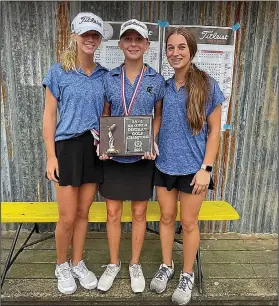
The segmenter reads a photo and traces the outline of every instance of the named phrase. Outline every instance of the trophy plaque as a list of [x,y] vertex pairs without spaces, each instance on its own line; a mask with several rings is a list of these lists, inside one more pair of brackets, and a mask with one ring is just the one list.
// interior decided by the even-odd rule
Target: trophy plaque
[[105,154],[109,156],[128,156],[143,155],[147,152],[153,152],[153,116],[102,116],[100,119],[100,155]]

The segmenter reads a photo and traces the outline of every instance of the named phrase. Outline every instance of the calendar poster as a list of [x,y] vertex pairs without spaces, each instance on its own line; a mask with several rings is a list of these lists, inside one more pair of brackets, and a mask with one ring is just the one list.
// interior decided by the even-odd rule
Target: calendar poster
[[[99,48],[95,52],[95,61],[99,63],[103,66],[109,69],[112,69],[118,66],[124,62],[124,55],[118,46],[120,29],[122,22],[112,22],[108,21],[104,23],[104,38]],[[151,67],[157,71],[159,71],[160,53],[160,46],[161,32],[160,28],[157,24],[153,23],[144,23],[147,25],[149,32],[149,36],[150,46],[144,55],[144,62],[151,66]]]
[[[183,26],[188,28],[195,35],[198,45],[198,50],[193,61],[198,68],[205,71],[217,81],[225,97],[225,101],[223,102],[222,109],[221,130],[224,130],[224,124],[226,123],[232,89],[235,42],[235,32],[229,27],[190,26]],[[167,79],[173,76],[174,71],[170,65],[168,64],[165,52],[165,48],[163,48],[163,54],[161,70],[161,74]],[[173,27],[177,27],[177,25],[171,25],[163,32],[163,40],[165,43],[165,38],[169,29]]]

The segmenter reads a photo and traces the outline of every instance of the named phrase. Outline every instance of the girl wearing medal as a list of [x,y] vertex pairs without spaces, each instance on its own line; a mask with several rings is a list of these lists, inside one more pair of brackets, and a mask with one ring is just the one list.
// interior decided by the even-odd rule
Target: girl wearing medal
[[[102,196],[106,199],[107,209],[107,221],[106,225],[110,252],[110,262],[99,280],[97,288],[102,291],[108,291],[121,267],[119,255],[121,232],[121,218],[123,206],[123,200],[132,200],[132,251],[129,269],[131,280],[131,287],[133,292],[143,292],[145,287],[145,281],[139,259],[144,240],[146,228],[146,212],[148,200],[152,197],[153,189],[154,160],[157,155],[147,151],[143,160],[140,156],[126,157],[114,157],[108,160],[106,156],[101,156],[101,159],[107,159],[103,162],[104,174],[104,180],[99,189]],[[129,116],[150,115],[154,114],[153,126],[154,130],[154,138],[158,134],[161,122],[162,100],[165,90],[165,79],[149,66],[143,63],[143,56],[149,45],[147,25],[137,20],[133,19],[121,24],[119,46],[125,57],[125,63],[110,71],[105,78],[105,89],[107,98],[104,109],[104,116]],[[154,144],[155,151],[158,155],[157,145]]]
[[151,281],[150,289],[160,294],[166,290],[168,281],[174,276],[174,265],[172,255],[172,248],[174,240],[174,226],[177,213],[177,201],[180,200],[180,215],[183,232],[183,266],[178,285],[172,296],[172,301],[180,305],[185,305],[190,301],[194,282],[193,266],[200,240],[198,224],[199,211],[208,189],[213,189],[213,184],[210,173],[218,151],[220,135],[221,115],[221,105],[225,98],[216,81],[206,73],[198,69],[192,61],[197,51],[197,43],[194,35],[185,28],[176,28],[169,33],[166,40],[166,55],[169,63],[174,69],[175,73],[173,77],[167,81],[166,92],[163,102],[162,124],[160,130],[158,143],[160,154],[156,160],[156,166],[154,182],[161,211],[160,228],[160,235],[162,250],[162,263]]

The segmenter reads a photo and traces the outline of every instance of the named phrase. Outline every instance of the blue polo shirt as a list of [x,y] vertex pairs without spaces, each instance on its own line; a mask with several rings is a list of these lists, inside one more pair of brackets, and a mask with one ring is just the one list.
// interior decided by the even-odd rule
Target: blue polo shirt
[[[165,91],[165,81],[163,77],[147,64],[143,77],[140,85],[130,114],[131,116],[144,115],[153,115],[153,112],[155,104],[164,97]],[[121,88],[121,79],[122,65],[108,72],[105,79],[106,102],[110,103],[111,107],[111,116],[124,116],[124,111],[122,103]],[[139,74],[132,85],[125,73],[125,99],[127,110],[128,110],[134,92],[140,76]],[[141,159],[141,156],[133,156],[129,157],[114,157],[113,160],[124,163],[130,163],[135,162]]]
[[[173,77],[167,81],[166,93],[163,102],[162,123],[160,131],[158,143],[160,155],[156,158],[156,167],[162,172],[171,175],[185,175],[195,173],[199,170],[204,159],[207,139],[208,135],[208,125],[206,121],[202,130],[198,135],[194,136],[192,130],[186,122],[186,116],[187,94],[184,87],[180,87],[177,91]],[[218,105],[222,104],[225,99],[216,80],[210,77],[210,93],[206,108],[206,117],[208,117]]]
[[103,111],[105,95],[104,86],[104,77],[108,70],[98,64],[90,76],[86,75],[82,69],[65,71],[60,63],[51,66],[47,74],[42,83],[43,87],[48,87],[58,103],[59,118],[56,129],[55,141],[63,140],[75,137],[89,130],[94,129],[99,132],[99,119]]

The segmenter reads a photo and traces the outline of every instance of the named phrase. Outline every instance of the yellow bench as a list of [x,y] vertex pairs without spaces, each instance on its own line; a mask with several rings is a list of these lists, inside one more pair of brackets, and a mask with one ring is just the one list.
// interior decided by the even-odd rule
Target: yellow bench
[[[1,221],[4,223],[16,223],[14,222],[23,223],[40,223],[57,222],[58,218],[58,211],[57,202],[2,202],[1,207]],[[199,220],[235,220],[239,219],[239,215],[235,209],[227,202],[223,201],[204,201],[199,214]],[[90,209],[89,218],[89,222],[106,222],[106,207],[105,202],[94,202]],[[156,221],[160,221],[160,209],[157,201],[148,202],[147,219],[148,222]],[[122,222],[131,222],[132,218],[130,206],[130,202],[124,202],[123,209]],[[180,203],[178,203],[178,210],[177,221],[180,221],[180,215],[179,211]]]
[[[1,202],[1,219],[2,223],[19,223],[19,225],[13,240],[10,251],[1,276],[1,287],[3,285],[7,272],[17,257],[25,248],[53,237],[54,235],[42,238],[33,242],[27,243],[34,232],[39,232],[37,223],[42,223],[57,222],[58,218],[58,209],[57,202]],[[199,214],[199,220],[209,221],[234,220],[239,219],[239,215],[235,209],[226,201],[204,201]],[[90,209],[89,218],[89,222],[106,222],[106,217],[107,215],[105,202],[94,202]],[[20,231],[23,223],[34,223],[34,226],[30,233],[17,252],[13,255]],[[147,216],[147,222],[160,221],[160,208],[157,201],[151,201],[148,203]],[[124,202],[122,218],[121,222],[131,222],[132,218],[130,202]],[[199,291],[202,292],[202,273],[200,255],[200,249],[198,249],[196,258],[197,260],[198,275]],[[177,221],[180,221],[180,204],[178,201],[178,208]],[[160,234],[158,232],[147,228],[148,231],[156,234]],[[174,239],[177,243],[182,243],[181,240]]]

